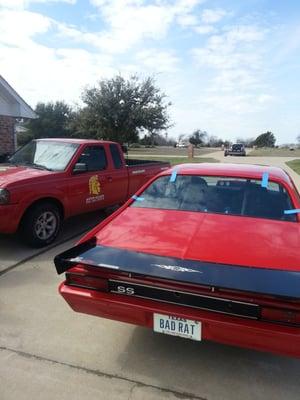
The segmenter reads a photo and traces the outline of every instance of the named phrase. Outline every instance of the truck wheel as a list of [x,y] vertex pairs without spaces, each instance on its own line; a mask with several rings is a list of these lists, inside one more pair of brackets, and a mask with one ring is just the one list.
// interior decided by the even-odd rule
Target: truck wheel
[[20,227],[20,232],[23,239],[26,243],[33,247],[41,247],[46,246],[53,242],[57,236],[61,228],[62,220],[60,212],[58,208],[55,204],[49,202],[45,203],[40,203],[28,210],[24,217]]

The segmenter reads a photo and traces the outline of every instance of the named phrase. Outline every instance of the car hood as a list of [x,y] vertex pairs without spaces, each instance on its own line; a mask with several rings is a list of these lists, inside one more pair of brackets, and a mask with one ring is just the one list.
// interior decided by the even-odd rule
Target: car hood
[[11,184],[13,184],[30,179],[37,177],[43,177],[51,173],[50,171],[44,170],[26,167],[27,166],[16,166],[8,165],[2,164],[4,165],[0,165],[0,187],[5,187]]
[[96,235],[98,244],[153,254],[178,258],[252,267],[282,269],[300,271],[300,224],[295,222],[288,222],[254,218],[194,212],[151,209],[128,207],[107,225],[102,228]]

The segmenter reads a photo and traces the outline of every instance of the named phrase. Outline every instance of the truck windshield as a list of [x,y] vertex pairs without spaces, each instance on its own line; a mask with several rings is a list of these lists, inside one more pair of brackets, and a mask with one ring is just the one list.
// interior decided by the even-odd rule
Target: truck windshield
[[32,141],[16,152],[10,159],[10,163],[20,165],[30,166],[36,168],[45,169],[55,171],[62,171],[65,169],[78,148],[78,144],[55,141],[46,141]]
[[285,188],[278,183],[269,181],[267,187],[263,186],[261,181],[253,179],[226,177],[187,175],[178,175],[173,183],[170,179],[170,176],[162,176],[157,179],[132,203],[131,207],[153,208],[158,209],[201,212],[223,214],[290,221],[297,221],[296,214],[288,215],[283,211],[293,209],[291,200]]

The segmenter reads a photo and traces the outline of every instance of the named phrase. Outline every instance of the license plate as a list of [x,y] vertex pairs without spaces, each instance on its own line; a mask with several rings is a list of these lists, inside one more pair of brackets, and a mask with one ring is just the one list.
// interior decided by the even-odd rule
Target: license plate
[[179,318],[169,315],[165,315],[153,313],[153,317],[154,327],[154,331],[157,332],[175,336],[179,336],[181,337],[198,341],[201,341],[201,322],[187,319]]

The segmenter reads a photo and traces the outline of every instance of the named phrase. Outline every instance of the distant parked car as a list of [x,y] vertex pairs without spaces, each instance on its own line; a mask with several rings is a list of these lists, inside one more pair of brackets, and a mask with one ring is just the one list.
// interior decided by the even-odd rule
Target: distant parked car
[[177,143],[176,146],[178,148],[187,148],[188,146],[189,145],[185,142],[181,142],[181,141]]
[[225,149],[224,155],[225,157],[229,155],[235,156],[233,155],[240,156],[246,156],[246,152],[245,147],[243,144],[233,144],[229,149]]

